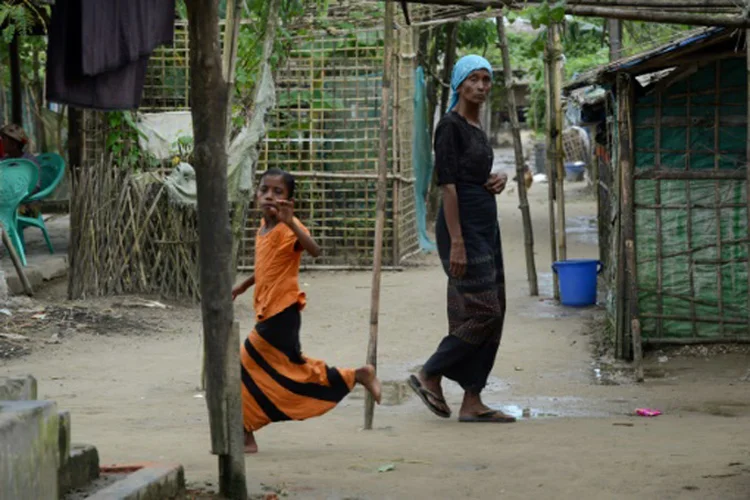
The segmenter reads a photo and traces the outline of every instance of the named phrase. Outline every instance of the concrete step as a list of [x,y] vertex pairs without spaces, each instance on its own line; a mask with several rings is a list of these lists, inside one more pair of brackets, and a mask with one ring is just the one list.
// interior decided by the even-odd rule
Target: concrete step
[[33,376],[0,379],[0,477],[12,478],[12,481],[0,481],[0,499],[75,500],[83,499],[132,500],[176,500],[185,498],[185,482],[183,466],[175,464],[144,463],[130,466],[100,468],[98,452],[94,446],[71,444],[71,417],[69,412],[57,410],[56,403],[51,401],[37,401],[37,383]]

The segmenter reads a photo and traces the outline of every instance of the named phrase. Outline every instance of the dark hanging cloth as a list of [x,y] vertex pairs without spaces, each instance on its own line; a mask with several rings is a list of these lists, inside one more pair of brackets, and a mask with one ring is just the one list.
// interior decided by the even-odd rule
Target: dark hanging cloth
[[159,45],[171,43],[174,32],[175,0],[57,0],[52,9],[47,58],[47,78],[46,93],[49,101],[81,107],[103,110],[136,109],[140,104],[148,60],[151,54]]

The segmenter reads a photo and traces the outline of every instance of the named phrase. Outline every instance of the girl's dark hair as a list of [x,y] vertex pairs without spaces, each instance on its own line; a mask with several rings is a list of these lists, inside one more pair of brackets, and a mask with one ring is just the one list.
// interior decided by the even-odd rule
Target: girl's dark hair
[[281,177],[284,183],[287,188],[289,194],[289,198],[293,198],[295,193],[295,177],[290,173],[282,169],[273,167],[265,171],[261,176],[260,180],[262,181],[266,176],[270,176],[275,177],[277,176]]

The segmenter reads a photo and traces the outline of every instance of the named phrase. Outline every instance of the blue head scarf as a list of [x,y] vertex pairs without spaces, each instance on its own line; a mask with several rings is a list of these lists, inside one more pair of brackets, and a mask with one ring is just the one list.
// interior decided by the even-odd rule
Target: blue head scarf
[[451,89],[452,90],[450,103],[447,111],[449,112],[458,104],[459,98],[458,89],[465,80],[475,71],[484,69],[488,71],[491,78],[493,73],[491,65],[485,58],[478,55],[468,55],[463,57],[455,64],[452,72]]

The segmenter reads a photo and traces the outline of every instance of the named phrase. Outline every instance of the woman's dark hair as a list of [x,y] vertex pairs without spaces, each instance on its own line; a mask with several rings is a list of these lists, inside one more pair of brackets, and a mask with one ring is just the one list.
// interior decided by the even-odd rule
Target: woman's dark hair
[[278,176],[281,177],[288,191],[289,198],[293,198],[295,193],[295,177],[290,173],[282,169],[273,167],[265,171],[261,176],[260,181],[262,181],[266,176],[270,176],[274,177]]

